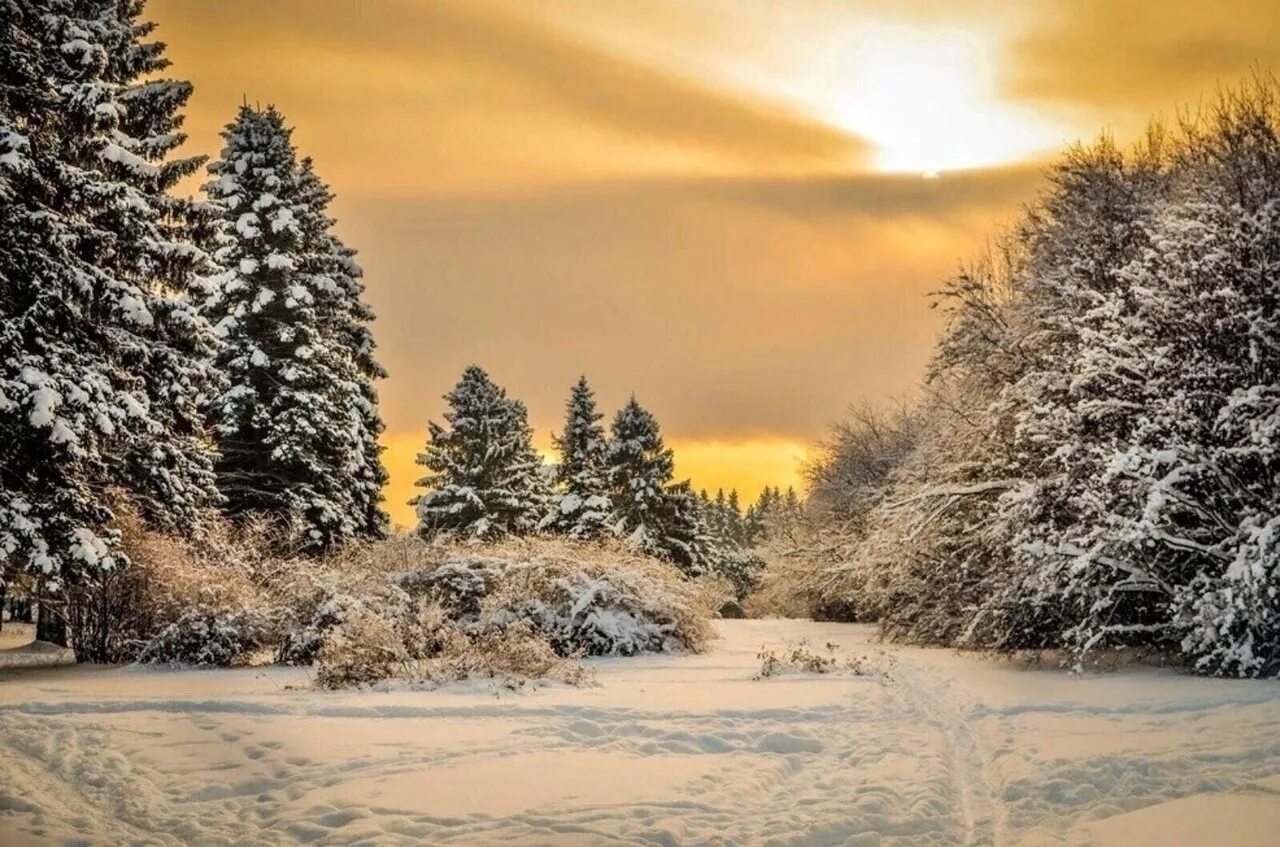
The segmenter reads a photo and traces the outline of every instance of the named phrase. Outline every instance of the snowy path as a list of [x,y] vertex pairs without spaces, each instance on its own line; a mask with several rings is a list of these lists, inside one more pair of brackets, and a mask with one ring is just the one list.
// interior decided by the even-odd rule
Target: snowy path
[[598,687],[498,694],[482,686],[447,691],[326,694],[283,690],[306,680],[304,672],[286,669],[191,672],[84,668],[11,671],[0,676],[0,845],[115,844],[849,844],[1251,844],[1280,843],[1280,684],[1210,681],[1150,670],[1083,679],[1052,671],[1019,670],[950,652],[886,648],[893,661],[890,677],[798,676],[752,681],[758,647],[807,636],[814,645],[836,640],[849,654],[874,653],[866,627],[775,621],[722,622],[723,637],[707,655],[600,661]]

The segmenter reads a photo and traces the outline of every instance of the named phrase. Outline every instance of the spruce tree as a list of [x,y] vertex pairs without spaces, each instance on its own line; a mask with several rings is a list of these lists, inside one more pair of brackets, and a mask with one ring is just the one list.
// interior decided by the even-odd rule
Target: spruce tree
[[665,446],[656,419],[633,398],[615,416],[609,448],[607,480],[611,490],[614,510],[610,520],[614,530],[638,550],[672,561],[690,573],[701,573],[708,564],[707,538],[709,534],[697,496],[686,482],[673,486],[674,466],[673,452]]
[[0,567],[33,571],[50,586],[77,582],[97,571],[124,565],[105,492],[115,487],[134,497],[148,521],[171,530],[189,529],[216,494],[197,401],[215,379],[206,363],[210,333],[189,301],[190,290],[209,259],[196,245],[201,219],[194,204],[168,194],[177,181],[199,169],[201,159],[170,157],[183,140],[181,112],[192,86],[158,76],[167,65],[162,43],[146,41],[154,26],[141,20],[142,2],[55,2],[51,0],[0,0],[5,25],[0,26]]
[[730,492],[726,500],[726,539],[735,547],[740,548],[746,545],[746,536],[738,491],[734,488]]
[[388,475],[381,459],[382,448],[377,438],[386,429],[380,416],[374,381],[388,375],[374,356],[375,344],[369,325],[376,318],[364,299],[363,269],[355,262],[355,253],[331,231],[336,222],[326,212],[335,195],[316,173],[310,156],[300,164],[299,186],[306,203],[307,216],[303,218],[304,256],[301,268],[310,275],[320,308],[320,317],[338,355],[331,362],[336,405],[347,413],[347,435],[352,444],[342,470],[347,480],[348,509],[358,536],[379,538],[385,534],[390,520],[380,505]]
[[744,515],[743,526],[745,545],[749,548],[755,547],[762,539],[762,525],[756,504],[751,504],[746,510]]
[[727,539],[730,531],[730,524],[726,497],[723,488],[719,488],[711,505],[711,509],[707,512],[708,528],[713,534],[722,539]]
[[443,534],[478,539],[491,539],[507,535],[523,535],[536,528],[549,498],[540,458],[532,447],[532,433],[524,404],[507,396],[506,391],[492,381],[482,367],[470,365],[455,388],[445,396],[449,409],[444,415],[448,428],[431,421],[427,445],[416,461],[428,471],[416,484],[427,491],[413,500],[419,519],[418,534],[428,538]]
[[292,541],[306,552],[323,552],[355,537],[377,537],[385,531],[386,519],[377,505],[384,477],[375,440],[381,429],[371,380],[383,374],[372,357],[372,343],[366,324],[373,317],[361,300],[360,272],[351,251],[331,234],[327,206],[332,196],[309,162],[299,163],[285,120],[274,107],[259,109],[245,105],[224,132],[225,146],[205,188],[211,203],[219,210],[217,259],[226,269],[202,306],[222,341],[215,361],[228,387],[212,399],[209,412],[219,448],[218,483],[231,516],[264,515],[293,536]]
[[561,456],[554,480],[559,496],[553,497],[550,511],[541,528],[577,539],[597,538],[607,533],[611,505],[605,479],[607,444],[601,414],[597,411],[594,394],[583,375],[572,389],[566,408],[565,431],[552,439]]

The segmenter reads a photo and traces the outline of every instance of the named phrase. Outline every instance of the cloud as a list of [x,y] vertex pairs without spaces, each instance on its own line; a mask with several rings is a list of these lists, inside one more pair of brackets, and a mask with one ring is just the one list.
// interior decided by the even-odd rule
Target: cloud
[[1158,4],[1133,0],[1075,0],[1044,11],[1025,34],[1013,43],[1005,72],[1010,95],[1080,110],[1109,121],[1197,103],[1202,95],[1211,94],[1218,83],[1233,83],[1256,68],[1280,68],[1280,18],[1273,0],[1222,0],[1208,4],[1199,0],[1171,0]]
[[856,165],[866,154],[865,142],[783,104],[676,71],[639,62],[520,15],[518,7],[449,0],[346,3],[335,0],[280,0],[270,3],[191,3],[184,0],[157,0],[148,6],[171,50],[178,71],[197,83],[190,127],[197,138],[213,139],[243,97],[277,104],[298,127],[300,137],[335,182],[402,190],[465,190],[628,173],[733,171],[796,172]]
[[535,426],[558,427],[565,392],[580,372],[589,374],[610,409],[635,391],[674,436],[684,438],[813,437],[852,400],[897,395],[917,380],[938,328],[926,295],[990,234],[995,218],[1010,218],[1035,189],[1037,170],[1015,168],[971,173],[932,181],[891,175],[804,180],[702,179],[599,183],[495,197],[410,198],[349,194],[339,197],[340,231],[359,248],[379,318],[375,329],[391,378],[382,390],[384,411],[393,432],[421,431],[466,363],[479,361],[529,405]]

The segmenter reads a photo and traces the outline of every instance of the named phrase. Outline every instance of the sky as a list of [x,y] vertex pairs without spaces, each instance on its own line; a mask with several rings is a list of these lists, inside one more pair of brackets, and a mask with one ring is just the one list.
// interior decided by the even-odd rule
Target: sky
[[915,391],[940,324],[928,294],[1019,214],[1056,150],[1107,129],[1122,140],[1137,136],[1155,113],[1174,118],[1225,83],[1280,65],[1280,20],[1271,0],[1014,2],[896,0],[537,0],[152,0],[148,7],[178,77],[196,84],[186,123],[188,154],[218,154],[220,130],[243,101],[277,105],[295,128],[294,140],[336,192],[337,233],[360,253],[387,380],[379,384],[390,477],[386,506],[397,523],[411,525],[415,454],[465,365],[476,362],[527,404],[542,449],[560,427],[569,387],[585,372],[608,416],[633,393],[657,415],[682,475],[701,488],[737,487],[750,499],[765,485],[799,485],[810,448],[850,404],[895,402]]

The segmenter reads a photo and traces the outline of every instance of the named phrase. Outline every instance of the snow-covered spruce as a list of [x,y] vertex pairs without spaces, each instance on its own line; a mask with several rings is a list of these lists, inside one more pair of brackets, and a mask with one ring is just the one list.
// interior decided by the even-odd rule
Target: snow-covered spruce
[[[708,570],[722,576],[731,584],[736,600],[741,601],[757,586],[764,567],[764,560],[752,547],[754,543],[751,525],[741,509],[737,489],[732,489],[727,496],[721,488],[713,500],[704,491],[699,494],[698,503],[708,538],[707,548]],[[753,522],[755,510],[749,509]]]
[[[153,27],[141,19],[142,2],[82,3],[29,0],[2,3],[5,24],[0,31],[0,372],[0,572],[24,568],[47,580],[46,588],[78,581],[78,575],[123,564],[103,493],[112,486],[128,490],[154,524],[187,530],[196,520],[199,508],[216,495],[197,402],[214,384],[206,362],[209,332],[188,298],[191,284],[208,266],[194,236],[202,217],[197,206],[168,194],[173,185],[199,168],[200,159],[169,156],[186,139],[180,128],[191,85],[158,76],[168,64],[160,44],[146,40]],[[87,645],[76,645],[81,658],[89,658]]]
[[388,479],[378,438],[386,428],[380,415],[374,382],[388,375],[374,355],[376,346],[370,326],[376,317],[366,301],[362,269],[355,260],[355,251],[342,242],[332,231],[336,221],[327,214],[334,195],[316,173],[310,156],[300,162],[299,176],[300,190],[307,203],[302,223],[306,248],[299,269],[308,274],[325,307],[320,314],[327,332],[342,355],[332,364],[338,407],[346,412],[347,437],[355,449],[345,458],[343,472],[348,488],[349,504],[358,537],[381,538],[388,529],[389,517],[381,508],[382,491]]
[[614,507],[610,520],[613,531],[638,551],[672,561],[691,574],[701,574],[710,567],[714,552],[712,539],[698,498],[687,482],[673,483],[674,468],[672,451],[665,446],[656,419],[632,397],[614,418],[608,452],[607,479]]
[[363,288],[353,253],[332,234],[327,209],[332,194],[316,175],[309,159],[299,163],[284,117],[274,108],[259,109],[245,105],[224,132],[225,146],[204,189],[219,213],[216,258],[225,269],[201,307],[222,340],[215,360],[228,385],[211,401],[209,413],[220,454],[216,472],[228,515],[269,515],[301,549],[320,553],[353,538],[381,536],[386,530],[386,517],[377,506],[385,477],[376,440],[381,428],[372,381],[384,374],[372,357],[371,313],[361,299]]
[[532,445],[532,434],[524,404],[510,397],[477,365],[468,366],[457,386],[444,397],[449,407],[444,416],[448,428],[430,421],[428,443],[416,461],[428,471],[416,484],[426,491],[413,500],[419,520],[417,534],[427,538],[441,535],[477,539],[493,539],[508,535],[522,535],[534,530],[545,513],[550,494],[541,461]]
[[608,519],[612,508],[606,479],[607,441],[593,392],[584,375],[573,387],[567,405],[564,431],[552,439],[561,459],[555,473],[555,490],[548,515],[542,521],[541,528],[554,534],[560,534],[575,539],[596,539],[609,533]]

